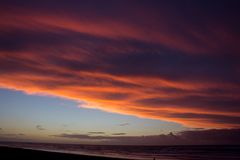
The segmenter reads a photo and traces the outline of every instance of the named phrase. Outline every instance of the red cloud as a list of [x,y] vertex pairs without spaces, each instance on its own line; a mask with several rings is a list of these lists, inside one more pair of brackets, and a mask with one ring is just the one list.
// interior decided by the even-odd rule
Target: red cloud
[[193,20],[191,16],[187,17],[174,11],[170,12],[163,9],[159,11],[154,8],[147,10],[141,5],[132,10],[128,6],[124,11],[132,16],[128,17],[123,15],[123,6],[119,6],[120,12],[110,10],[90,13],[87,9],[80,10],[58,10],[38,7],[28,8],[6,5],[7,7],[1,10],[0,35],[0,87],[25,91],[29,93],[38,93],[62,97],[86,102],[85,107],[96,108],[107,111],[144,117],[178,122],[189,126],[214,127],[236,127],[240,125],[239,108],[239,69],[239,48],[236,44],[234,21],[229,20],[227,24],[222,22],[227,21],[214,15],[215,23],[205,19],[204,15],[200,16],[198,21]]

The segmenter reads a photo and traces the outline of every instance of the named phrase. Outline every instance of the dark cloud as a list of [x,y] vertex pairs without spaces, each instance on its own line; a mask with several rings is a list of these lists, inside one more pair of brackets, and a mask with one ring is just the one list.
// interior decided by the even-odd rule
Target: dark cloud
[[88,134],[105,134],[105,132],[88,132]]
[[118,136],[125,135],[127,134],[125,133],[113,133],[112,135]]
[[129,95],[126,93],[107,93],[102,95],[103,97],[103,98],[111,100],[121,100],[128,99]]
[[72,139],[78,139],[93,140],[99,140],[112,139],[112,137],[104,136],[91,136],[87,134],[70,134],[62,133],[64,134],[56,135],[52,135],[55,137],[69,138]]
[[3,133],[5,134],[0,134],[0,140],[2,143],[6,143],[4,142],[8,143],[11,142],[9,143],[13,142],[15,145],[17,141],[18,142],[32,142],[34,141],[30,138],[27,138],[26,134],[20,133]]
[[119,124],[119,126],[127,126],[131,124],[128,123],[121,123],[123,124]]
[[178,114],[172,114],[168,115],[176,118],[186,119],[184,120],[188,121],[191,121],[197,119],[201,121],[208,121],[214,123],[228,124],[232,124],[233,126],[237,126],[239,125],[240,117],[240,116],[229,116],[213,114],[202,114],[198,113],[200,114],[186,113],[180,113]]
[[193,144],[195,140],[196,143],[203,144],[239,144],[240,136],[239,137],[240,129],[223,129],[221,130],[217,129],[213,129],[211,130],[191,131],[185,131],[181,133],[180,134],[183,139],[187,139],[188,141],[192,140],[191,144],[192,142]]
[[104,144],[111,144],[132,145],[239,145],[240,143],[240,129],[212,129],[210,130],[202,130],[186,131],[180,132],[176,134],[170,133],[165,135],[165,134],[158,135],[144,136],[121,136],[122,135],[118,134],[119,136],[93,136],[77,134],[67,134],[55,135],[55,137],[68,138],[72,139],[87,140],[100,140]]
[[205,128],[192,128],[195,130],[203,130]]
[[[171,80],[178,80],[201,81],[215,81],[221,77],[221,81],[236,83],[239,83],[237,72],[235,69],[238,65],[239,56],[221,55],[217,56],[209,55],[186,55],[179,53],[174,53],[168,52],[164,53],[158,53],[141,52],[137,53],[132,53],[128,55],[117,55],[108,61],[113,64],[109,71],[111,74],[124,75],[142,76],[159,77],[165,78]],[[226,60],[226,56],[229,58]]]
[[171,98],[161,98],[155,97],[157,98],[142,99],[135,102],[142,104],[143,105],[156,106],[154,107],[163,106],[185,106],[189,108],[196,108],[196,107],[206,108],[210,110],[226,110],[230,112],[239,112],[240,110],[240,108],[235,106],[240,106],[240,100],[232,97],[226,97],[222,98],[222,99],[217,96],[210,96],[212,95],[206,96],[200,96],[190,95],[185,97]]
[[17,134],[20,136],[25,136],[25,134],[21,133]]
[[25,134],[21,133],[17,134],[13,133],[3,133],[5,134],[0,134],[1,137],[7,137],[5,138],[12,137],[18,137],[25,136]]
[[36,125],[36,128],[41,131],[42,131],[46,129],[44,128],[40,125]]
[[62,127],[66,128],[66,127],[70,126],[66,124],[62,124]]

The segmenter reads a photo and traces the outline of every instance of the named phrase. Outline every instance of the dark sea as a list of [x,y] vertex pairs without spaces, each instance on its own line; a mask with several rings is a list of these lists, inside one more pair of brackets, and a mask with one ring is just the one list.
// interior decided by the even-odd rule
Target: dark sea
[[22,148],[32,149],[37,150],[51,151],[55,152],[68,153],[86,155],[93,155],[109,157],[113,157],[133,159],[140,160],[151,160],[155,157],[156,160],[240,160],[240,146],[221,145],[219,146],[210,145],[194,146],[127,146],[105,145],[89,145],[67,144],[60,144],[38,143],[25,143],[1,142],[0,145],[3,146]]

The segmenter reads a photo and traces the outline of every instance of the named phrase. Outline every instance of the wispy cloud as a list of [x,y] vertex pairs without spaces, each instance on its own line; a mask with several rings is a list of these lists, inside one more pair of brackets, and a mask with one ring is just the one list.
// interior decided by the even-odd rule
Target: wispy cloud
[[111,144],[132,145],[194,145],[221,145],[219,144],[225,145],[229,144],[231,145],[236,144],[240,145],[240,129],[212,129],[210,130],[206,130],[186,131],[180,132],[176,134],[171,133],[169,134],[154,135],[148,136],[125,136],[121,135],[117,136],[91,136],[83,134],[66,134],[54,135],[55,137],[62,138],[74,139],[83,140],[93,140],[98,141],[100,140],[102,144]]
[[46,129],[44,128],[40,125],[36,125],[36,128],[41,131],[42,131]]
[[88,132],[88,134],[105,134],[105,132]]
[[111,135],[116,135],[117,136],[122,135],[126,135],[126,133],[114,133]]
[[21,133],[17,134],[20,136],[25,136],[25,134]]
[[62,124],[62,128],[63,127],[65,128],[69,126],[66,124]]
[[123,124],[119,124],[119,126],[127,126],[131,124],[128,123],[121,123]]
[[52,135],[50,136],[57,137],[67,138],[74,139],[80,139],[95,140],[99,140],[108,139],[112,139],[112,137],[106,136],[91,136],[87,134],[72,134],[62,133],[64,134],[56,135]]
[[17,133],[3,133],[1,134],[0,135],[2,137],[21,137],[26,135],[22,133],[15,134]]

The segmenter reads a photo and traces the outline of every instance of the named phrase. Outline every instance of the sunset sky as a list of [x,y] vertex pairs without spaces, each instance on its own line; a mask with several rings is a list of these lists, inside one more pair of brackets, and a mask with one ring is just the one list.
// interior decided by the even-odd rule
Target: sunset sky
[[236,131],[240,126],[240,20],[239,1],[195,0],[72,0],[0,0],[0,140],[85,143],[109,142],[118,139],[136,139],[142,136],[148,136],[153,140],[155,135],[167,135],[171,132],[182,136],[198,132],[215,131],[227,132],[231,130]]

